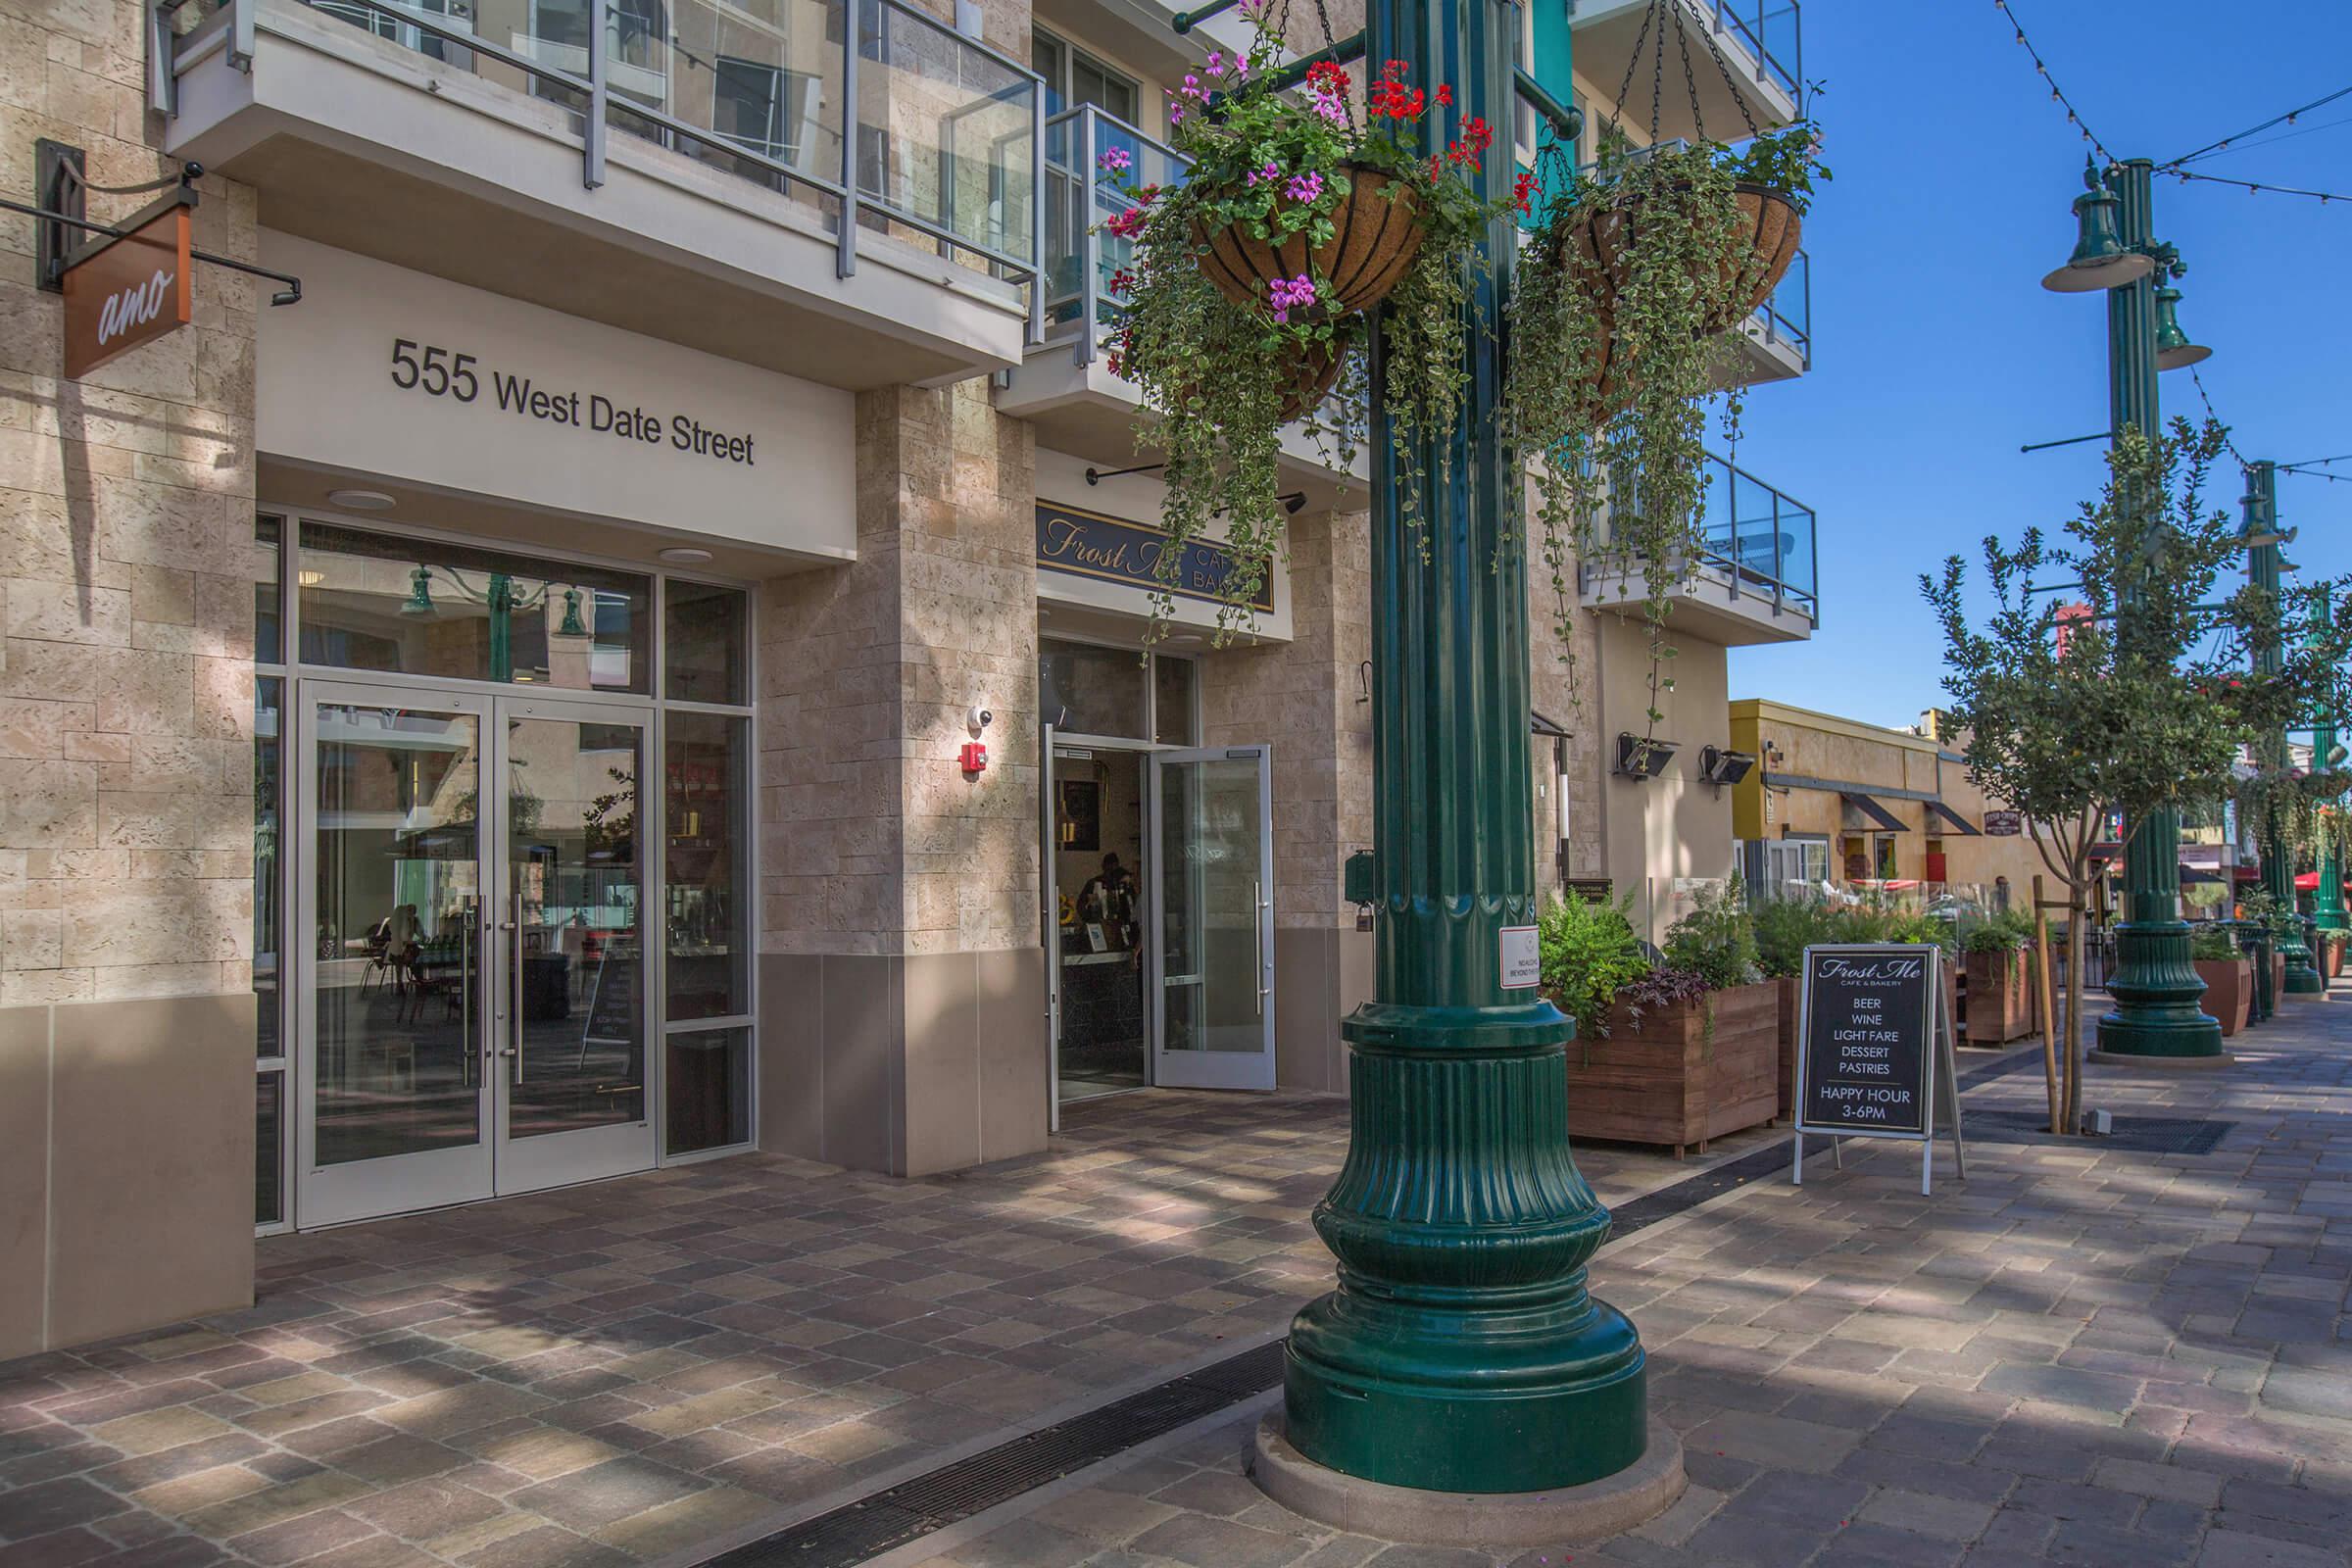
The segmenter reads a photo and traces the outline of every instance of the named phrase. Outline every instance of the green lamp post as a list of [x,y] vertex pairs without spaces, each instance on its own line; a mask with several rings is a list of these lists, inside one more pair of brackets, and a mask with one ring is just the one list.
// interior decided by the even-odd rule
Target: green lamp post
[[[2342,933],[2352,929],[2352,913],[2344,903],[2342,855],[2334,831],[2323,834],[2315,908],[2316,927],[2323,933]],[[2344,761],[2332,712],[2318,714],[2313,737],[2314,768],[2336,768]],[[2313,629],[2324,636],[2329,625],[2329,611],[2326,598],[2315,598],[2311,612]],[[2333,803],[2339,811],[2344,808],[2341,801]]]
[[[2153,164],[2130,159],[2100,172],[2085,167],[2085,193],[2074,204],[2082,234],[2074,255],[2042,281],[2056,292],[2105,291],[2108,305],[2111,432],[2133,427],[2152,437],[2159,432],[2158,372],[2204,358],[2179,328],[2171,280],[2185,270],[2173,247],[2155,242],[2152,230]],[[2117,1005],[2097,1022],[2099,1051],[2104,1054],[2154,1057],[2219,1056],[2223,1053],[2218,1021],[2197,1006],[2204,988],[2190,961],[2191,933],[2180,913],[2179,810],[2169,806],[2146,812],[2131,824],[2125,852],[2124,920],[2117,926],[2117,968],[2108,986]],[[2120,616],[2132,614],[2130,597],[2117,608]]]
[[[2294,915],[2296,896],[2293,857],[2281,831],[2268,831],[2262,845],[2263,888],[2286,913],[2276,939],[2278,952],[2284,961],[2284,994],[2292,996],[2324,995],[2328,984],[2315,965],[2313,954]],[[2277,465],[2261,460],[2248,466],[2245,533],[2264,542],[2248,551],[2249,585],[2277,600],[2281,596],[2281,546],[2289,536],[2279,525],[2276,497]],[[2253,654],[2256,673],[2275,676],[2282,664],[2282,646],[2276,635]],[[2289,763],[2289,738],[2283,729],[2267,743],[2262,762],[2266,767],[2284,769]]]
[[[1631,1321],[1587,1293],[1585,1265],[1608,1233],[1609,1219],[1575,1165],[1567,1134],[1566,1050],[1574,1024],[1534,990],[1536,893],[1529,795],[1530,656],[1520,457],[1497,439],[1515,229],[1499,219],[1484,234],[1463,411],[1445,454],[1429,446],[1418,466],[1453,477],[1431,497],[1427,523],[1408,527],[1396,503],[1401,474],[1378,399],[1373,402],[1372,583],[1375,852],[1349,868],[1349,893],[1376,906],[1376,995],[1341,1026],[1351,1051],[1351,1140],[1348,1160],[1313,1221],[1339,1261],[1338,1288],[1297,1315],[1286,1354],[1286,1437],[1306,1459],[1350,1477],[1430,1491],[1525,1494],[1612,1476],[1643,1457],[1646,1442],[1645,1356]],[[1370,0],[1366,58],[1404,61],[1412,80],[1453,82],[1448,138],[1467,115],[1511,125],[1517,10],[1496,0]],[[1489,196],[1504,195],[1512,171],[1498,157],[1483,174]]]

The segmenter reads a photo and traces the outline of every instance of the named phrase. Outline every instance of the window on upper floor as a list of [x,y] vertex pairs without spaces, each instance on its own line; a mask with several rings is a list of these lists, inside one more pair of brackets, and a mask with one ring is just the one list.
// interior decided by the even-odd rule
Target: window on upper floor
[[1132,125],[1138,124],[1142,95],[1141,83],[1051,32],[1038,27],[1032,34],[1032,69],[1043,77],[1047,91],[1047,115],[1051,117],[1073,107],[1089,103]]

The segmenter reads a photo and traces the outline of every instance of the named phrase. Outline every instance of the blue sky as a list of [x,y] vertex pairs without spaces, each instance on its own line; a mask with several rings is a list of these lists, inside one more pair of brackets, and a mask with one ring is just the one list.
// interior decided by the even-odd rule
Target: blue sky
[[[1829,87],[1817,105],[1835,176],[1808,217],[1816,368],[1802,379],[1756,389],[1747,403],[1740,466],[1819,512],[1824,626],[1809,643],[1732,651],[1731,691],[1899,726],[1941,699],[1939,638],[1915,582],[1954,550],[1977,562],[1981,537],[2066,517],[2104,474],[2097,444],[2021,456],[2019,445],[2098,431],[2106,421],[2105,313],[2101,296],[2048,294],[2037,282],[2071,248],[2084,144],[1991,0],[1806,0],[1804,73]],[[2215,349],[2199,373],[2245,458],[2295,462],[2352,451],[2352,205],[2158,179],[2155,226],[2188,261],[2180,318],[2193,339]],[[2117,157],[2175,158],[2352,82],[2352,7],[2341,0],[2015,0],[2014,13],[2084,120]],[[2352,194],[2352,97],[2251,144],[2191,166],[2211,174]],[[2287,555],[2309,576],[2352,569],[2352,462],[2341,484],[2285,474],[2278,482],[2281,517],[2303,531]],[[2202,412],[2186,369],[2161,377],[2164,416]],[[2217,474],[2207,500],[2233,508],[2241,486],[2234,471]]]

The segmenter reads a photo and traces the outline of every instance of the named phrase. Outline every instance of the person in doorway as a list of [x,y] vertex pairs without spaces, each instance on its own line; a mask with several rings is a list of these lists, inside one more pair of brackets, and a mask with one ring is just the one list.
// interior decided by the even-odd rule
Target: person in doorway
[[1116,852],[1103,855],[1100,873],[1085,884],[1079,898],[1080,920],[1101,924],[1114,948],[1131,949],[1136,945],[1134,928],[1136,894],[1133,872],[1123,865]]
[[1993,894],[1996,910],[2006,913],[2010,908],[2011,895],[2009,880],[2005,875],[1997,875],[1993,887]]

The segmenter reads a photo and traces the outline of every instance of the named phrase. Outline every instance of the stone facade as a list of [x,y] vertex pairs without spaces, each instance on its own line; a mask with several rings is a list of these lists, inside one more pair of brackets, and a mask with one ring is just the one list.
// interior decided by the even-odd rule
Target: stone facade
[[[194,279],[194,322],[74,382],[61,379],[63,300],[37,288],[33,220],[0,219],[0,528],[5,645],[0,648],[0,1008],[8,1009],[4,1048],[23,1071],[37,1059],[47,1098],[47,1167],[0,1187],[0,1228],[48,1238],[12,1285],[40,1298],[33,1316],[0,1307],[0,1355],[134,1325],[79,1305],[118,1295],[164,1318],[233,1304],[251,1292],[253,774],[254,279],[208,266]],[[140,184],[172,171],[153,149],[145,107],[145,8],[126,0],[0,0],[0,187],[18,197],[34,191],[36,137],[82,147],[94,185]],[[251,190],[208,176],[195,217],[196,246],[234,258],[254,256],[257,218]],[[94,1238],[75,1213],[163,1173],[138,1201],[172,1245],[141,1250],[121,1227]],[[150,1141],[128,1164],[89,1158],[129,1127]],[[91,193],[92,219],[122,218],[153,196]],[[160,1086],[176,1086],[178,1115],[152,1116]],[[191,1247],[226,1259],[228,1267],[186,1267]]]

